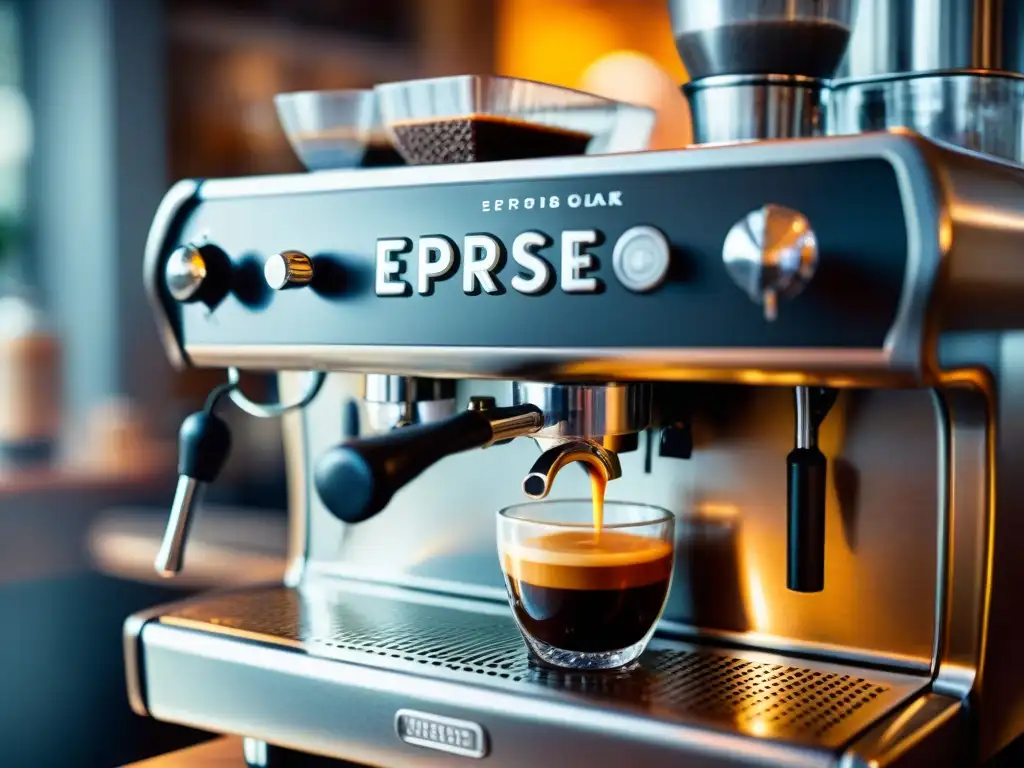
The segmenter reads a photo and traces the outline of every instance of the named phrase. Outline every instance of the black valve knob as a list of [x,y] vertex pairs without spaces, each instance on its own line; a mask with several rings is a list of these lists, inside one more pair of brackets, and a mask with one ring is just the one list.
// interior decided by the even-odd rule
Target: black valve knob
[[689,422],[673,424],[664,427],[661,433],[659,453],[662,457],[681,459],[690,459],[693,451],[693,437]]
[[231,447],[231,435],[226,423],[212,413],[212,406],[205,410],[191,414],[183,422],[179,432],[179,480],[167,527],[155,564],[157,572],[162,576],[171,577],[181,570],[187,540],[194,517],[193,513],[200,501],[205,485],[216,480],[226,461]]

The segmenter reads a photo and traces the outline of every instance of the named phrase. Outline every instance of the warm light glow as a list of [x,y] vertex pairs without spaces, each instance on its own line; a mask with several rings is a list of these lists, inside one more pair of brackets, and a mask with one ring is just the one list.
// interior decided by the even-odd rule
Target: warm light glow
[[737,379],[744,383],[761,385],[770,384],[784,386],[800,386],[809,383],[809,377],[803,373],[771,372],[750,369],[737,372]]
[[736,505],[727,503],[704,502],[700,502],[695,509],[696,516],[700,519],[718,521],[728,521],[737,518],[739,514],[739,509]]
[[760,571],[754,563],[748,561],[746,571],[746,581],[747,601],[750,619],[755,632],[769,632],[771,620],[768,601]]
[[693,143],[692,120],[688,104],[675,79],[651,57],[634,51],[615,51],[599,57],[583,74],[580,85],[582,90],[615,100],[647,107],[655,111],[656,122],[647,146],[652,150],[665,150],[683,148]]
[[649,56],[677,82],[685,81],[685,73],[675,49],[666,7],[663,2],[643,2],[631,0],[504,0],[498,6],[496,58],[498,73],[578,88],[587,69],[599,58],[613,51],[632,50]]
[[753,735],[760,737],[768,736],[771,730],[769,724],[759,718],[753,718],[746,726],[746,730]]
[[[954,218],[963,221],[967,221],[980,228],[1000,230],[1007,233],[1024,231],[1024,217],[1020,216],[1016,211],[1003,208],[992,207],[982,204],[971,204],[960,201],[956,203],[954,211]],[[950,240],[941,244],[947,247],[951,244],[952,232],[946,232],[945,227],[941,233],[943,240]]]

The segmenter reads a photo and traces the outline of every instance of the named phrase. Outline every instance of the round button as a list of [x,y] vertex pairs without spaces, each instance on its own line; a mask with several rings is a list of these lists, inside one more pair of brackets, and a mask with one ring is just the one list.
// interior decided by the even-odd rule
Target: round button
[[649,292],[659,287],[665,280],[669,271],[671,250],[669,242],[661,231],[651,226],[637,226],[626,231],[619,239],[614,247],[612,264],[614,272],[622,285],[633,292],[642,293]]
[[304,286],[310,283],[313,278],[313,266],[311,258],[303,253],[296,251],[286,251],[269,257],[264,267],[264,276],[268,285],[275,290],[280,290]]
[[208,265],[200,250],[193,245],[186,245],[178,248],[171,254],[165,268],[165,282],[172,297],[179,302],[186,303],[199,300],[203,286],[208,277]]

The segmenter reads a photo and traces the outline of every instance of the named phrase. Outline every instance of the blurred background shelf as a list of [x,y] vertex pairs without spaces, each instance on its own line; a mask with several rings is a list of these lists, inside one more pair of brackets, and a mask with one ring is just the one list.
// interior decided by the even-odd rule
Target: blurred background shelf
[[[301,170],[277,122],[272,98],[277,92],[370,87],[376,82],[463,73],[497,73],[546,81],[655,104],[666,117],[656,146],[681,146],[687,142],[680,70],[662,0],[86,0],[0,0],[0,124],[23,129],[0,131],[0,223],[17,237],[0,242],[0,297],[13,285],[31,290],[61,346],[59,382],[61,462],[49,467],[0,468],[0,610],[7,620],[0,644],[0,676],[19,693],[0,703],[0,766],[121,766],[210,737],[132,716],[124,693],[120,623],[133,611],[201,589],[280,579],[285,568],[287,495],[279,424],[225,411],[236,446],[199,519],[185,574],[173,584],[154,579],[151,567],[176,479],[174,439],[180,422],[223,377],[223,372],[174,372],[164,357],[142,288],[142,252],[153,213],[174,179],[293,172]],[[247,376],[244,389],[256,399],[276,396],[273,377]],[[134,441],[125,442],[110,402],[131,404]]]

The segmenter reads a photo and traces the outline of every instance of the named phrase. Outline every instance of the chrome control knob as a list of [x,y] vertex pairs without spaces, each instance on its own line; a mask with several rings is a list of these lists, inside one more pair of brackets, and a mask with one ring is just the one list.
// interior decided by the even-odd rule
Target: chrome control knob
[[305,286],[312,282],[314,272],[312,259],[305,254],[297,251],[287,251],[271,256],[264,265],[264,276],[267,283],[273,290],[281,290]]
[[801,292],[813,277],[818,263],[818,248],[816,236],[805,216],[798,211],[770,204],[749,213],[732,227],[726,237],[723,248],[723,261],[729,274],[737,285],[746,292],[751,300],[763,306],[766,320],[771,321],[777,317],[779,298],[793,298]]
[[201,300],[204,287],[208,282],[210,274],[209,264],[200,249],[192,245],[186,245],[178,248],[171,254],[165,267],[165,281],[169,292],[177,302],[188,303]]

